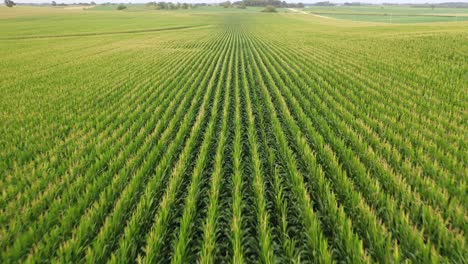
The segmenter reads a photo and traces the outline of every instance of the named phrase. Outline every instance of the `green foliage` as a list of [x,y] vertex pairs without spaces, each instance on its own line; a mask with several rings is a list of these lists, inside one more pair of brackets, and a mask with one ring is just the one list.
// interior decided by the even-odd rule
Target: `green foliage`
[[232,7],[232,5],[230,1],[226,1],[219,4],[224,8],[228,8]]
[[270,5],[268,6],[267,6],[261,11],[264,12],[268,12],[272,13],[277,12],[275,7]]
[[117,10],[122,10],[127,9],[127,6],[123,5],[124,4],[120,4],[117,6]]
[[5,7],[6,6],[10,8],[16,5],[16,3],[15,3],[11,0],[4,0]]
[[241,3],[236,6],[236,7],[240,9],[246,9],[247,8],[245,4],[243,3]]

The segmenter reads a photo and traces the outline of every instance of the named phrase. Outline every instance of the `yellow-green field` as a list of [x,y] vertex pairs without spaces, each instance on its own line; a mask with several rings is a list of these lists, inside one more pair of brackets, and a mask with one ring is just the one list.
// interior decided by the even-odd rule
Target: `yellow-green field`
[[387,6],[373,5],[375,6],[314,6],[306,8],[303,12],[309,12],[312,14],[324,16],[336,19],[371,22],[390,23],[417,23],[440,22],[451,22],[468,21],[468,8],[451,8],[439,7],[435,8],[425,7],[416,7],[407,5]]
[[23,263],[170,263],[297,263],[465,263],[468,259],[467,131],[468,59],[468,22],[397,24],[345,21],[295,12],[262,13],[260,8],[230,9],[211,7],[174,11],[140,10],[136,12],[127,11],[17,6],[0,10],[0,263]]

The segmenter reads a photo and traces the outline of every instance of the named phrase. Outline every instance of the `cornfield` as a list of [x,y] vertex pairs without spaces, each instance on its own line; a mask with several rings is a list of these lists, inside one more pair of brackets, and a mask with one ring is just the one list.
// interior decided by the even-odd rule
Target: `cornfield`
[[464,263],[468,261],[468,212],[466,143],[468,38],[462,25],[430,24],[415,26],[388,25],[375,27],[295,14],[259,14],[224,13],[208,15],[197,25],[186,24],[160,31],[123,32],[85,36],[51,35],[2,40],[0,53],[2,73],[0,107],[0,254],[2,263],[105,263],[286,263],[290,262],[319,263],[400,263]]

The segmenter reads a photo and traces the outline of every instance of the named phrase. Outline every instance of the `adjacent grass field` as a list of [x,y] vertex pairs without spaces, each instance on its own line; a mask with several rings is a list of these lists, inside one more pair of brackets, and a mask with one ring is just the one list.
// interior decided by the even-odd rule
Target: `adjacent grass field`
[[1,263],[38,262],[71,263],[169,263],[275,263],[297,262],[332,263],[404,262],[425,263],[465,263],[468,258],[467,137],[467,104],[468,22],[397,25],[344,21],[291,12],[273,14],[236,10],[222,10],[110,12],[74,9],[16,7],[12,9],[0,8],[0,243]]
[[428,8],[405,6],[330,6],[328,7],[320,6],[311,7],[305,8],[304,11],[332,18],[359,21],[390,23],[417,23],[440,22],[449,22],[468,21],[468,8]]

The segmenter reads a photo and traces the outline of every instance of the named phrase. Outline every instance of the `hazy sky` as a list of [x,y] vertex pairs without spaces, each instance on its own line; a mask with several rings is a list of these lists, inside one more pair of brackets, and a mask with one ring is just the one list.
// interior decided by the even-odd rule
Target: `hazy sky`
[[[203,2],[206,3],[216,3],[226,1],[224,0],[54,0],[58,3],[70,3],[85,2],[89,2],[93,1],[97,3],[111,2],[116,3],[126,3],[130,2],[137,3],[144,3],[152,1],[180,2],[195,3]],[[372,3],[376,4],[385,2],[386,3],[413,3],[411,4],[420,3],[432,3],[455,2],[464,2],[468,3],[468,0],[330,0],[330,2],[336,3],[353,2],[357,2]],[[42,3],[51,2],[52,0],[49,1],[45,0],[17,0],[14,2],[21,3]],[[287,2],[294,2],[313,3],[321,1],[328,1],[326,0],[284,0]],[[230,0],[235,1],[237,0]]]

